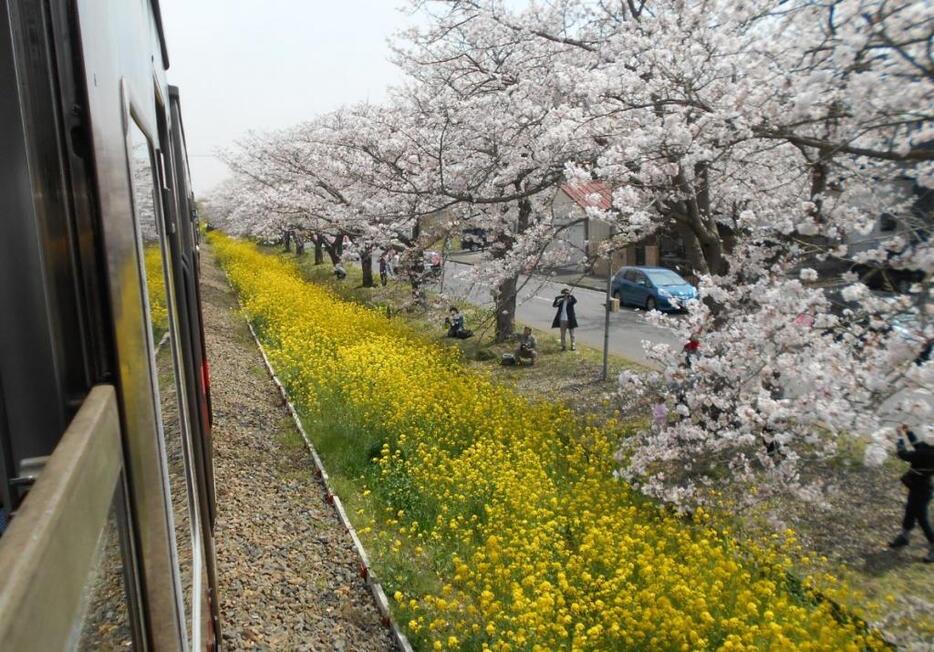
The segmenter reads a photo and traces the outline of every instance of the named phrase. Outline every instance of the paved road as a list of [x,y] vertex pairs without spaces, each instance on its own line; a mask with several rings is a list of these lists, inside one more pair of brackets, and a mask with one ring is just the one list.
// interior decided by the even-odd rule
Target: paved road
[[[626,307],[611,315],[610,338],[610,352],[647,366],[658,367],[646,358],[642,341],[647,340],[653,343],[666,343],[678,347],[678,340],[670,329],[649,324],[644,319],[641,311]],[[540,329],[549,329],[555,314],[552,302],[564,285],[541,279],[522,276],[520,280],[521,287],[518,298],[517,319],[521,322]],[[577,341],[600,350],[603,346],[605,293],[582,288],[574,288],[574,294],[578,300],[576,311],[579,327],[576,332]],[[489,286],[471,283],[466,277],[472,266],[448,260],[445,266],[444,290],[446,294],[461,297],[477,306],[492,306],[492,300]]]
[[[657,364],[647,359],[642,341],[680,346],[679,341],[671,330],[647,323],[641,311],[627,307],[611,314],[610,349],[612,353],[652,368],[659,368]],[[542,329],[550,329],[555,311],[551,303],[565,285],[541,279],[522,276],[520,282],[519,303],[517,307],[517,318],[520,322]],[[579,325],[576,335],[580,342],[602,350],[603,342],[605,293],[578,287],[573,290],[578,302],[576,306]],[[444,290],[447,294],[460,297],[477,306],[492,306],[492,301],[489,286],[471,283],[466,277],[472,265],[459,263],[449,259],[445,266]],[[899,407],[900,401],[910,398],[934,404],[934,393],[929,389],[901,390],[879,407],[883,420],[894,424],[905,421],[916,426],[920,425],[918,419],[904,413]],[[795,394],[794,388],[787,389],[789,395]],[[679,315],[673,315],[672,319],[680,319]]]

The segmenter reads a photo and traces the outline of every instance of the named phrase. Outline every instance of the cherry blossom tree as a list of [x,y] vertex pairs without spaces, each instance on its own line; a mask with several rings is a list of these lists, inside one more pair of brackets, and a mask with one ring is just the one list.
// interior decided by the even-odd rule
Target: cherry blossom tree
[[[464,12],[478,12],[555,51],[555,60],[569,47],[591,55],[584,69],[577,69],[563,98],[585,109],[581,125],[607,145],[595,162],[576,163],[578,174],[606,179],[616,189],[613,211],[603,217],[614,220],[623,239],[637,240],[673,222],[686,241],[695,270],[703,276],[703,300],[678,327],[684,340],[699,334],[702,346],[689,368],[680,351],[654,350],[665,373],[636,383],[640,391],[672,403],[671,418],[634,439],[621,454],[626,476],[651,493],[676,501],[690,500],[699,484],[770,474],[778,486],[797,486],[798,460],[834,453],[841,434],[877,433],[867,457],[876,462],[890,443],[878,407],[896,397],[930,390],[930,363],[915,364],[930,337],[930,207],[894,189],[896,185],[930,186],[931,151],[931,9],[918,2],[853,2],[826,3],[712,2],[601,3],[555,2],[512,14],[498,3],[446,2]],[[839,300],[813,284],[854,261],[916,271],[914,292],[893,301],[875,296],[848,274]],[[900,215],[907,228],[856,253],[853,242],[871,229],[881,213]],[[908,398],[895,414],[929,415],[930,403]],[[900,318],[907,327],[896,331],[884,326]],[[636,390],[626,378],[626,393]]]
[[[512,334],[519,272],[549,263],[549,246],[562,231],[549,207],[557,184],[578,179],[599,180],[613,189],[612,208],[589,213],[612,224],[616,236],[601,251],[642,240],[665,229],[683,240],[702,294],[677,321],[656,313],[646,316],[701,344],[694,353],[657,345],[649,350],[660,372],[621,377],[621,395],[628,401],[653,404],[664,417],[622,446],[620,473],[648,493],[682,504],[705,499],[712,484],[752,482],[775,491],[801,490],[800,463],[837,454],[841,441],[868,436],[867,461],[878,464],[893,447],[891,426],[905,415],[930,421],[933,366],[922,354],[934,338],[931,316],[933,147],[934,7],[918,0],[624,0],[546,0],[515,9],[501,0],[418,0],[410,4],[425,19],[395,41],[396,59],[407,78],[383,106],[361,105],[322,116],[286,132],[244,140],[233,162],[243,198],[230,209],[245,232],[289,231],[347,237],[364,253],[391,246],[407,253],[417,271],[426,242],[419,228],[427,217],[444,213],[446,229],[481,228],[494,240],[475,276],[494,289],[499,340]],[[902,292],[889,297],[869,289],[879,275],[888,275]],[[417,292],[423,278],[416,272],[411,280]]]
[[433,197],[435,204],[455,214],[462,225],[485,231],[492,244],[474,276],[492,288],[496,312],[496,338],[502,342],[513,334],[519,273],[549,261],[549,245],[565,225],[556,222],[550,206],[556,187],[564,179],[566,163],[593,160],[601,145],[588,130],[572,131],[581,118],[579,108],[562,101],[559,81],[562,71],[550,49],[543,50],[537,40],[518,35],[515,29],[468,3],[414,3],[417,9],[428,12],[431,18],[424,27],[409,31],[397,45],[397,61],[411,80],[395,97],[401,110],[418,116],[421,133],[416,135],[420,166],[426,171],[423,189]]
[[[675,325],[685,341],[698,335],[702,348],[688,367],[681,351],[658,347],[653,353],[664,373],[624,384],[627,395],[635,391],[671,404],[671,418],[636,438],[620,453],[625,475],[649,492],[677,502],[695,499],[698,486],[718,480],[773,479],[775,488],[798,487],[798,461],[834,454],[841,436],[876,433],[866,458],[877,463],[891,443],[879,406],[901,399],[887,416],[930,414],[930,401],[917,401],[918,392],[929,392],[931,369],[918,356],[930,340],[930,202],[922,197],[931,185],[932,9],[924,3],[859,0],[832,2],[590,2],[567,0],[533,4],[517,12],[494,0],[451,0],[414,3],[434,16],[432,28],[411,38],[416,47],[407,59],[442,77],[447,87],[477,89],[496,101],[495,119],[482,122],[483,110],[458,130],[491,133],[518,114],[505,99],[510,90],[532,84],[535,101],[556,121],[531,135],[529,148],[538,147],[556,134],[589,145],[561,152],[568,176],[603,179],[616,189],[612,210],[598,216],[615,224],[619,242],[635,242],[669,226],[681,234],[696,273],[702,277],[702,301],[690,307],[690,317]],[[852,271],[911,270],[913,292],[892,301],[873,294]],[[886,213],[904,225],[894,235],[860,243]],[[509,66],[513,50],[537,65]],[[818,281],[840,283],[843,291],[829,294]],[[531,248],[554,235],[540,230]],[[510,247],[504,257],[520,262]]]

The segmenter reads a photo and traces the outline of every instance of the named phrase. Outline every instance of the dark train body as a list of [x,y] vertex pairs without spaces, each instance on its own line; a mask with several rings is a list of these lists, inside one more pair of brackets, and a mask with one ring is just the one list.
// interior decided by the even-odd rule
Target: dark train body
[[181,650],[216,647],[219,639],[213,536],[214,509],[209,378],[200,308],[196,213],[190,182],[178,90],[167,84],[168,58],[157,0],[0,0],[0,457],[1,527],[0,544],[0,649],[124,648]]

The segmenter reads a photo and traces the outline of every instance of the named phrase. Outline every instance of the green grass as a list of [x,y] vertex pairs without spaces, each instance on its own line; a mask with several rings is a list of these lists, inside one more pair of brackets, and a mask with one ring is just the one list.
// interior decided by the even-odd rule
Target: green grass
[[[397,591],[405,596],[437,593],[440,589],[439,570],[448,562],[453,551],[421,545],[399,529],[395,513],[386,507],[389,502],[405,509],[407,520],[414,519],[424,528],[433,523],[437,512],[424,495],[417,495],[406,476],[379,478],[380,467],[374,463],[384,442],[390,441],[390,437],[373,426],[362,424],[338,397],[325,400],[325,407],[314,417],[300,409],[300,418],[325,466],[333,489],[343,502],[348,516],[370,557],[371,569],[388,595],[394,618],[400,622],[406,622],[409,615],[408,607],[393,598]],[[418,648],[419,640],[417,636],[412,639]],[[370,490],[374,487],[379,487],[378,494]]]
[[[408,591],[416,594],[437,592],[440,588],[437,572],[437,562],[408,537],[399,534],[398,529],[389,524],[392,514],[387,512],[384,499],[368,491],[368,487],[375,485],[373,474],[378,472],[371,459],[378,454],[383,438],[369,428],[362,428],[337,400],[322,412],[327,418],[313,418],[300,408],[299,416],[306,431],[325,466],[332,489],[343,501],[346,512],[370,557],[371,566],[388,595],[396,618],[404,617],[405,609],[392,598],[396,591]],[[273,433],[285,450],[294,455],[305,456],[305,443],[289,416],[284,416]],[[279,476],[284,480],[307,473],[307,466],[296,467],[285,462]],[[398,547],[391,543],[397,540],[401,543]],[[369,437],[361,442],[361,436]]]
[[[515,352],[516,342],[496,343],[493,308],[480,307],[460,301],[443,302],[434,290],[427,293],[428,307],[424,310],[402,310],[398,307],[411,304],[411,292],[408,284],[400,280],[392,280],[384,287],[366,288],[362,286],[362,271],[357,264],[347,266],[348,277],[341,281],[335,280],[330,262],[315,266],[312,254],[307,254],[296,259],[305,280],[330,288],[341,298],[387,312],[420,335],[448,346],[458,347],[469,365],[490,374],[499,381],[533,397],[566,400],[578,412],[603,418],[619,417],[617,405],[606,397],[615,393],[617,386],[616,379],[622,370],[643,371],[647,368],[621,356],[609,355],[608,381],[602,381],[602,350],[578,343],[576,351],[561,352],[557,330],[532,329],[538,343],[539,355],[535,366],[507,367],[500,364],[502,354]],[[464,314],[467,325],[476,334],[466,341],[445,338],[444,319],[452,302]],[[264,252],[295,259],[295,254],[282,252],[281,247],[264,247]],[[520,331],[525,324],[516,322],[516,332]]]

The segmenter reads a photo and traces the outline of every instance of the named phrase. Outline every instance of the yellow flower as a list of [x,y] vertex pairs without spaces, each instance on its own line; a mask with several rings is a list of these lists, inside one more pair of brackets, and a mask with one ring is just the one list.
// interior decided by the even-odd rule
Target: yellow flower
[[[836,620],[831,608],[800,599],[800,588],[788,586],[786,546],[795,543],[793,532],[783,533],[771,548],[740,544],[709,511],[699,510],[686,522],[649,503],[613,475],[621,424],[593,425],[560,404],[531,401],[480,371],[466,368],[457,350],[445,348],[379,311],[345,301],[324,288],[304,281],[293,260],[261,254],[254,246],[213,232],[209,238],[315,442],[341,443],[344,459],[357,454],[345,484],[357,487],[370,514],[352,514],[362,520],[376,575],[400,589],[393,594],[397,614],[422,646],[498,650],[704,649],[718,642],[722,649],[882,649],[881,640]],[[844,589],[831,586],[826,578],[804,578],[804,593],[818,589],[846,605]],[[151,307],[157,306],[158,288],[150,288]],[[339,465],[348,460],[330,460],[322,446],[325,463]]]

